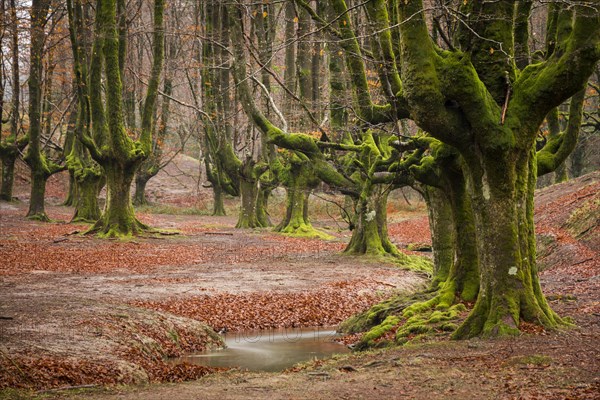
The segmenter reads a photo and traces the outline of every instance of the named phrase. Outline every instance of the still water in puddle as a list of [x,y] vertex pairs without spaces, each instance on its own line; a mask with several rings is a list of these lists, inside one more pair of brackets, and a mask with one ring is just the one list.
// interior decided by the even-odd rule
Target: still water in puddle
[[227,333],[224,337],[227,348],[189,355],[170,360],[170,362],[177,363],[185,362],[214,367],[236,367],[253,371],[280,371],[300,362],[326,358],[335,354],[346,353],[350,351],[346,346],[332,341],[337,336],[335,331],[322,328],[311,328],[251,331]]

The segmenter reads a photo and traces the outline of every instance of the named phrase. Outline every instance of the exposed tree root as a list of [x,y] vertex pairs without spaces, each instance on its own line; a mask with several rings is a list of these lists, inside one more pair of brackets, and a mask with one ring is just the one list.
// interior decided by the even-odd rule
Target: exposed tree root
[[51,222],[51,220],[47,215],[45,212],[38,212],[40,213],[31,214],[27,215],[27,219],[35,221],[44,222]]
[[334,237],[313,227],[310,223],[308,224],[301,222],[302,223],[294,224],[291,223],[279,230],[276,230],[280,233],[295,237],[308,238],[315,238],[327,240],[331,240],[335,238]]
[[86,235],[96,235],[101,238],[114,238],[125,239],[145,233],[158,232],[137,219],[134,216],[131,224],[108,223],[102,218],[95,222],[95,223],[89,230],[84,233]]

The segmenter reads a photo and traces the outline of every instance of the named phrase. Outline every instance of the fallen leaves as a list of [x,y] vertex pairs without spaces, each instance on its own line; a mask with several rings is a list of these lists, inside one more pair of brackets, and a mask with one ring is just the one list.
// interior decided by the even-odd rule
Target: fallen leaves
[[283,328],[292,327],[334,326],[350,316],[365,310],[384,297],[384,293],[364,289],[379,283],[360,280],[350,280],[330,283],[324,287],[306,292],[292,293],[258,292],[238,294],[226,293],[170,299],[165,301],[134,301],[133,305],[172,313],[205,322],[216,330],[225,329],[231,331]]

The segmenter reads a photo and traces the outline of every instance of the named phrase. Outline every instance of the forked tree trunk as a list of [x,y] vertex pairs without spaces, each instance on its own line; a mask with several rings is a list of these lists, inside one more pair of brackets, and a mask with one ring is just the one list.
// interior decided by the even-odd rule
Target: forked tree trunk
[[279,225],[275,229],[275,231],[292,235],[308,237],[317,237],[328,238],[328,235],[324,234],[313,227],[308,216],[308,202],[312,186],[316,186],[319,182],[314,176],[314,173],[310,165],[300,160],[294,161],[292,156],[288,161],[289,165],[289,169],[285,180],[287,185],[286,194],[286,215]]
[[114,165],[117,164],[113,162],[104,166],[106,177],[107,194],[106,195],[106,202],[102,216],[90,230],[88,233],[97,233],[102,237],[124,237],[141,233],[143,231],[149,229],[148,227],[136,219],[130,195],[130,189],[136,169],[136,165]]
[[360,198],[357,203],[356,210],[354,228],[350,241],[344,252],[349,254],[384,255],[390,255],[401,257],[402,255],[389,239],[387,229],[387,203],[388,191],[381,185],[370,185],[371,188],[363,191]]

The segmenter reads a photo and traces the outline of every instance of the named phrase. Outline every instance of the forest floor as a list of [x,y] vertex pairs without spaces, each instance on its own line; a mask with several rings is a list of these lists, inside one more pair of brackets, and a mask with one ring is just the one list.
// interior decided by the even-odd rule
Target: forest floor
[[[397,348],[339,356],[277,373],[214,370],[204,367],[172,366],[162,358],[220,345],[199,320],[216,329],[238,330],[301,326],[332,326],[393,293],[417,291],[428,284],[425,275],[401,269],[392,264],[340,255],[350,235],[328,219],[317,224],[337,238],[330,241],[291,238],[264,230],[235,230],[235,217],[157,214],[150,208],[138,213],[141,220],[174,235],[151,235],[127,241],[105,240],[79,235],[87,226],[68,224],[73,209],[60,206],[47,207],[53,223],[46,224],[25,220],[26,203],[0,203],[0,398],[184,399],[307,398],[424,398],[589,399],[600,398],[600,232],[600,172],[539,191],[536,200],[536,223],[540,248],[541,282],[554,310],[575,320],[577,328],[552,333],[526,326],[521,337],[493,340],[448,341],[445,336]],[[390,205],[390,235],[398,247],[430,241],[426,216],[420,207],[404,208]],[[192,180],[169,187],[165,176],[151,187],[153,199],[181,206],[191,205]],[[50,203],[57,204],[64,194],[64,179],[49,184]],[[175,188],[188,185],[190,190],[174,193]],[[24,182],[17,197],[26,198]],[[183,383],[164,383],[199,378]]]

